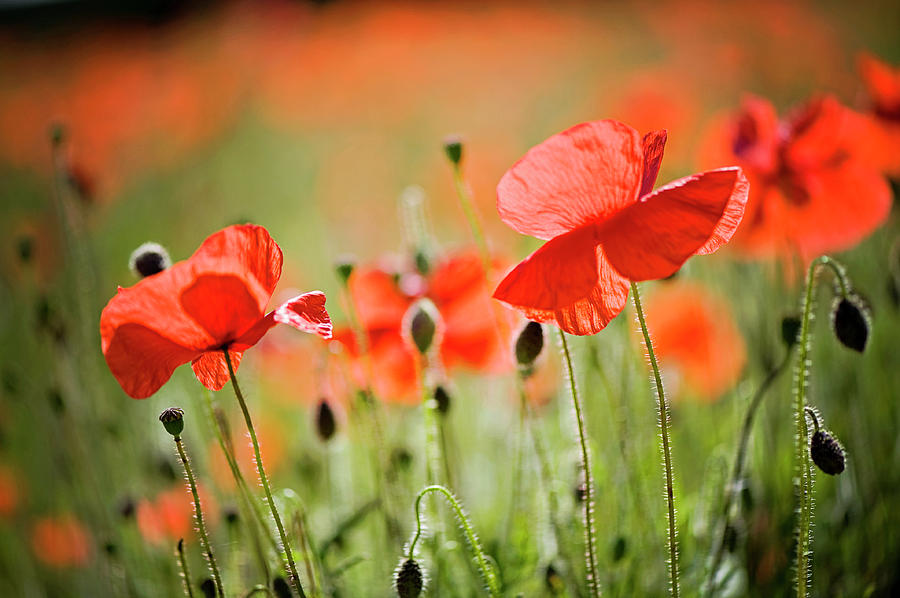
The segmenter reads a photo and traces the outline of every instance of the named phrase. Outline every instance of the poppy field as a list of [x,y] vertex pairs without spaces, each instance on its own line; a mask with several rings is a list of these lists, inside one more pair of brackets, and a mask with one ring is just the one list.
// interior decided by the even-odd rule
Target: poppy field
[[0,596],[65,597],[650,597],[894,596],[900,594],[900,358],[900,226],[894,204],[900,180],[900,6],[893,2],[829,2],[427,3],[269,0],[263,2],[0,5]]

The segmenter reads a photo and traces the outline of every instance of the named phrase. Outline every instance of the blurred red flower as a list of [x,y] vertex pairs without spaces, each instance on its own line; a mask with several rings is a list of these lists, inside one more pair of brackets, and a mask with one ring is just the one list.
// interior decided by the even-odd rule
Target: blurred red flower
[[[157,495],[153,500],[142,499],[137,506],[136,517],[138,528],[143,538],[150,543],[171,545],[179,539],[191,537],[194,532],[194,508],[191,492],[185,486],[175,486]],[[197,485],[206,526],[214,525],[218,518],[218,506],[203,486]]]
[[332,325],[325,307],[325,295],[317,291],[296,296],[266,315],[264,310],[281,275],[283,253],[264,228],[254,225],[229,226],[210,236],[190,258],[143,280],[131,288],[121,288],[102,311],[100,325],[102,350],[111,371],[127,394],[134,398],[145,398],[156,392],[169,378],[176,367],[189,361],[198,379],[207,388],[218,391],[228,382],[229,376],[222,350],[226,348],[236,369],[243,352],[257,343],[270,328],[280,322],[325,338],[331,338]]
[[868,53],[861,53],[858,58],[858,69],[866,89],[870,102],[868,123],[870,127],[868,142],[864,145],[866,159],[879,166],[885,172],[894,176],[900,176],[900,68],[892,67]]
[[799,107],[780,122],[771,103],[759,97],[747,96],[737,113],[715,123],[710,129],[700,161],[711,164],[724,160],[736,161],[745,169],[752,188],[744,220],[735,237],[735,247],[750,257],[787,256],[797,253],[805,262],[822,253],[851,248],[881,224],[888,215],[891,199],[889,188],[876,166],[863,159],[859,149],[865,142],[865,124],[862,118],[830,96],[816,98]]
[[36,557],[45,564],[54,567],[75,567],[85,565],[89,562],[92,542],[89,532],[80,521],[71,515],[63,515],[55,517],[45,517],[40,519],[33,525],[31,533],[31,545]]
[[672,389],[675,396],[693,396],[709,401],[717,399],[737,382],[746,361],[746,347],[727,304],[702,286],[681,282],[674,282],[657,288],[646,301],[646,320],[653,339],[655,350],[667,379],[667,389]]
[[[349,281],[350,296],[358,311],[361,325],[366,333],[372,370],[377,373],[371,382],[378,396],[386,400],[413,403],[418,400],[415,350],[404,338],[401,330],[404,315],[411,304],[420,297],[428,297],[437,308],[443,320],[439,354],[443,365],[448,368],[466,366],[483,371],[498,372],[511,366],[510,348],[506,339],[501,338],[500,315],[492,307],[481,258],[475,251],[463,251],[444,257],[425,277],[411,270],[396,276],[382,268],[356,268]],[[352,331],[344,329],[335,333],[335,338],[342,342],[356,359],[357,378],[365,380],[363,360]]]
[[7,517],[13,514],[19,502],[21,491],[21,481],[12,468],[5,465],[0,464],[0,517]]
[[683,178],[653,191],[667,136],[665,131],[653,131],[642,137],[632,128],[613,119],[580,124],[547,139],[530,150],[502,178],[497,189],[497,206],[502,220],[517,231],[549,241],[509,273],[495,290],[494,297],[522,311],[529,320],[554,323],[569,333],[583,335],[599,332],[623,309],[627,298],[630,282],[671,276],[691,255],[712,253],[729,240],[742,219],[748,184],[740,169],[733,167],[709,171]]
[[[288,443],[289,438],[279,420],[269,415],[263,415],[256,424],[256,430],[260,446],[260,451],[267,471],[271,478],[276,476],[290,453]],[[257,478],[255,454],[247,433],[236,433],[232,429],[229,441],[239,468],[246,479],[253,480]],[[210,441],[208,449],[209,469],[213,479],[220,489],[234,489],[235,480],[224,453],[219,446],[218,440]]]

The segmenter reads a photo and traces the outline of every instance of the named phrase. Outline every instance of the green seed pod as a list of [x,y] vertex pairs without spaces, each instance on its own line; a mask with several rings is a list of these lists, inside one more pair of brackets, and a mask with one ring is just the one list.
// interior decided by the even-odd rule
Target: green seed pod
[[433,345],[438,329],[438,321],[440,317],[434,305],[428,299],[421,299],[409,307],[404,317],[404,329],[421,355],[425,355]]
[[179,437],[184,428],[184,420],[183,422],[184,413],[182,409],[176,407],[172,407],[163,411],[159,417],[159,419],[163,424],[167,432],[176,438]]
[[164,247],[157,243],[151,242],[143,244],[133,251],[129,259],[129,267],[135,275],[141,278],[145,278],[163,271],[171,266],[171,260],[168,253]]
[[837,338],[845,346],[859,352],[864,352],[869,333],[869,323],[862,303],[858,297],[853,295],[839,299],[832,312],[832,327]]
[[462,158],[462,140],[459,136],[453,135],[444,139],[443,147],[446,155],[452,164],[459,165]]
[[342,284],[346,285],[355,268],[355,259],[351,256],[341,256],[335,263],[334,267],[337,275]]
[[395,588],[399,598],[416,598],[421,594],[424,584],[423,573],[418,563],[412,559],[407,559],[402,564],[395,572]]

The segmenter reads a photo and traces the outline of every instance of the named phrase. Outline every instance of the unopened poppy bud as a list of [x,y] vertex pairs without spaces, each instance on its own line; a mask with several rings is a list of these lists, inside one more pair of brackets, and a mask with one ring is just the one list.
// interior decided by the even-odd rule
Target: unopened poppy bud
[[781,326],[781,334],[782,340],[788,348],[793,347],[797,342],[800,330],[801,330],[801,321],[799,317],[795,316],[787,316],[782,319]]
[[563,580],[556,568],[555,568],[552,563],[547,565],[545,572],[545,583],[548,590],[554,595],[560,593],[563,589],[564,585]]
[[813,419],[815,430],[810,441],[810,455],[813,461],[820,470],[829,475],[836,475],[842,473],[845,468],[845,457],[843,448],[835,437],[825,430],[820,429],[818,419],[815,412],[811,408],[806,408],[806,413]]
[[236,508],[232,507],[229,507],[224,510],[224,520],[230,525],[236,524],[239,520],[239,514]]
[[18,256],[20,260],[24,265],[30,262],[33,256],[34,250],[34,240],[32,236],[28,235],[23,235],[17,240],[16,245]]
[[274,578],[272,584],[273,591],[276,597],[277,598],[292,598],[293,596],[289,585],[285,579],[279,576]]
[[54,146],[58,146],[62,144],[65,139],[66,135],[66,127],[61,123],[57,122],[50,125],[49,134],[51,142]]
[[404,318],[406,332],[421,355],[425,355],[433,344],[437,331],[437,319],[440,317],[430,300],[422,299],[415,303],[408,309]]
[[625,555],[627,551],[627,539],[623,536],[618,536],[615,541],[613,545],[612,552],[612,558],[613,562],[617,562],[621,560]]
[[459,165],[462,157],[462,140],[459,136],[453,135],[445,138],[443,147],[447,158],[455,165]]
[[530,368],[542,351],[544,343],[544,336],[543,327],[539,322],[529,321],[522,329],[517,338],[515,345],[515,354],[518,365],[524,368]]
[[443,415],[448,414],[451,404],[451,397],[445,388],[439,385],[434,389],[433,398],[435,401],[437,411]]
[[319,402],[316,411],[316,430],[321,440],[326,442],[332,438],[336,431],[336,421],[334,413],[327,400],[323,399]]
[[415,250],[414,260],[416,271],[423,276],[427,276],[430,272],[431,266],[429,259],[425,251],[421,249]]
[[148,242],[143,244],[136,249],[132,253],[129,259],[129,267],[136,276],[143,278],[159,273],[171,266],[171,260],[166,249],[157,243],[152,242]]
[[867,342],[869,331],[869,324],[862,305],[857,296],[849,296],[840,299],[832,312],[832,326],[837,339],[845,346],[859,352],[864,351]]
[[159,419],[163,424],[167,432],[176,438],[179,437],[184,427],[184,420],[183,422],[184,413],[182,409],[176,407],[172,407],[163,411],[159,417]]
[[346,285],[355,268],[355,259],[350,256],[341,256],[335,263],[335,271],[342,284]]
[[215,598],[216,591],[215,582],[211,578],[207,578],[200,584],[200,588],[205,598]]
[[406,559],[397,570],[395,574],[395,587],[399,598],[416,598],[421,594],[423,587],[423,576],[422,571],[418,563],[412,559]]

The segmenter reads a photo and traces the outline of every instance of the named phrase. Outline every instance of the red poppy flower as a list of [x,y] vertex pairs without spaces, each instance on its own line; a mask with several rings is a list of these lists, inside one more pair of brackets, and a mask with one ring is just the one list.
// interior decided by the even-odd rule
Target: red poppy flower
[[649,296],[646,305],[646,320],[653,339],[655,351],[661,362],[667,382],[666,386],[676,397],[689,395],[708,401],[715,400],[736,383],[746,361],[745,344],[727,304],[700,286],[677,281],[662,286]]
[[63,515],[58,517],[45,517],[38,520],[34,525],[31,532],[31,544],[36,557],[45,564],[61,568],[66,567],[83,566],[89,561],[91,549],[91,538],[89,532],[81,522],[71,515]]
[[[511,366],[509,343],[502,339],[497,318],[502,316],[492,308],[480,257],[474,251],[466,251],[449,256],[438,262],[426,277],[410,271],[397,276],[382,268],[356,268],[349,281],[349,289],[367,337],[372,368],[377,374],[371,382],[380,397],[404,402],[417,402],[416,352],[402,336],[403,318],[410,305],[419,297],[427,297],[434,303],[443,321],[439,353],[443,365],[448,368],[466,366],[484,371],[497,372]],[[350,329],[336,332],[335,337],[347,346],[350,353],[359,356],[356,341]],[[360,380],[365,381],[363,363],[356,363]]]
[[254,225],[230,226],[210,236],[190,258],[117,293],[101,313],[101,348],[111,371],[127,394],[134,398],[145,398],[156,392],[169,378],[176,367],[189,361],[200,383],[213,390],[220,390],[230,380],[222,350],[226,348],[236,369],[243,352],[258,342],[271,327],[280,322],[325,338],[331,338],[332,325],[325,306],[325,295],[317,291],[296,296],[266,315],[264,310],[281,275],[283,253],[264,228]]
[[886,219],[891,203],[890,191],[877,166],[862,158],[861,147],[866,138],[864,120],[832,97],[826,96],[813,99],[779,122],[773,106],[767,100],[750,96],[743,101],[740,111],[712,128],[704,153],[704,161],[736,160],[744,169],[752,185],[745,218],[735,237],[735,247],[751,257],[798,254],[805,262],[822,253],[847,249],[858,243]]
[[871,102],[869,110],[869,131],[868,142],[864,144],[865,158],[873,163],[880,166],[883,171],[895,176],[900,176],[900,68],[893,67],[864,52],[858,59],[858,69]]
[[[157,495],[153,500],[143,499],[137,504],[136,517],[138,529],[145,540],[154,544],[171,546],[174,541],[191,536],[194,529],[194,507],[191,492],[183,486],[175,486]],[[205,521],[206,526],[214,525],[218,518],[218,506],[203,486],[197,486]]]
[[630,282],[671,276],[691,255],[712,253],[731,238],[742,217],[749,184],[737,166],[709,171],[683,178],[653,191],[667,136],[666,131],[654,131],[641,137],[634,129],[613,119],[579,124],[536,145],[503,176],[497,188],[497,206],[502,220],[517,231],[549,241],[511,271],[495,290],[494,297],[524,312],[530,320],[554,323],[569,333],[581,335],[597,333],[624,309]]

